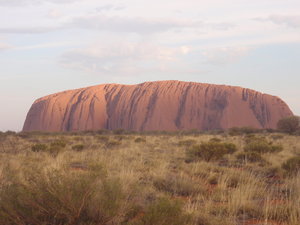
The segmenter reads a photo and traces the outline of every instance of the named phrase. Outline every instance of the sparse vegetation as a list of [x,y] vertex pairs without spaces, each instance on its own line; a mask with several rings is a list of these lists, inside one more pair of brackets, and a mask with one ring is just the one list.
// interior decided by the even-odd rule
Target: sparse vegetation
[[82,144],[79,144],[72,146],[72,149],[76,151],[82,151],[84,149],[84,145]]
[[285,169],[288,173],[293,174],[298,174],[296,173],[300,172],[300,156],[296,156],[294,157],[293,157],[289,159],[284,163],[283,162],[282,168]]
[[266,138],[262,137],[250,136],[252,137],[248,137],[245,142],[246,142],[245,148],[244,148],[246,152],[266,153],[279,152],[283,150],[283,147],[280,145],[275,145],[270,142],[267,141]]
[[280,120],[279,119],[277,126],[278,130],[291,134],[296,132],[300,127],[300,118],[297,116],[291,116],[289,117],[284,118]]
[[232,143],[223,143],[219,141],[211,140],[208,142],[203,142],[203,143],[199,145],[195,145],[188,149],[187,154],[189,159],[192,160],[196,160],[215,161],[219,160],[225,155],[234,153],[237,149],[236,145]]
[[225,133],[207,134],[198,132],[159,133],[139,134],[122,131],[112,132],[108,131],[90,132],[76,133],[28,133],[24,134],[8,133],[0,133],[0,225],[96,225],[100,224],[107,225],[227,225],[254,224],[298,225],[300,220],[300,146],[299,137],[282,133],[250,132],[232,136]]

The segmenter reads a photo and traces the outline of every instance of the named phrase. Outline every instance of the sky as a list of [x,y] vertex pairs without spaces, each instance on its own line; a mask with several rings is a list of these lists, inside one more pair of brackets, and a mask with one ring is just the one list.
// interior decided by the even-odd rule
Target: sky
[[300,0],[154,0],[148,1],[140,0],[0,0],[0,131],[12,130],[21,131],[30,106],[37,98],[60,91],[107,83],[133,84],[158,80],[177,80],[240,86],[280,97],[289,105],[293,113],[300,116]]

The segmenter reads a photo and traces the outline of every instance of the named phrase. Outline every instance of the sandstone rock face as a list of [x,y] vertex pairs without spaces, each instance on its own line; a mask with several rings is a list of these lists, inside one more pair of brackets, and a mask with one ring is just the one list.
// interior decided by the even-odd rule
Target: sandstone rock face
[[172,81],[159,81],[157,82],[148,82],[136,85],[107,84],[74,90],[66,91],[41,98],[35,101],[27,115],[23,130],[28,131],[38,130],[43,131],[76,131],[80,130],[121,129],[141,131],[150,130],[166,130],[170,131],[196,129],[206,130],[217,129],[227,129],[233,127],[251,126],[257,128],[275,128],[279,119],[293,115],[287,104],[277,97],[257,92],[253,90],[238,87],[190,82]]

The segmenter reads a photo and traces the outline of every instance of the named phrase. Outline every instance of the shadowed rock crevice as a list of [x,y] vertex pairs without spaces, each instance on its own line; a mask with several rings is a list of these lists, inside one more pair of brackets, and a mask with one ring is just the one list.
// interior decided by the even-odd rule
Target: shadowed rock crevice
[[202,130],[223,129],[241,126],[249,126],[257,128],[275,128],[279,119],[293,115],[288,106],[280,98],[251,90],[238,87],[190,82],[172,81],[159,81],[155,82],[147,82],[135,85],[106,84],[75,90],[66,91],[41,98],[35,101],[27,115],[23,130],[28,131],[36,130],[53,131],[91,130],[106,129],[124,129],[140,131],[149,130],[163,130],[198,129]]
[[192,88],[192,84],[189,84],[186,88],[185,86],[185,90],[184,90],[182,95],[181,96],[179,103],[177,115],[175,121],[176,126],[178,129],[182,129],[182,124],[181,120],[185,112],[186,107],[187,97],[191,88]]

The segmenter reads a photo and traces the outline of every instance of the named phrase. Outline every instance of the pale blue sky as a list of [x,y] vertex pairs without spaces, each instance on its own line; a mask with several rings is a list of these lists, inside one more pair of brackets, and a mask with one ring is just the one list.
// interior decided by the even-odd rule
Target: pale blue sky
[[119,83],[130,84],[158,80],[179,80],[242,86],[281,97],[290,107],[294,113],[300,115],[300,0],[209,0],[166,0],[162,1],[116,0],[0,0],[0,130],[21,130],[28,110],[35,99],[55,92],[104,83]]

